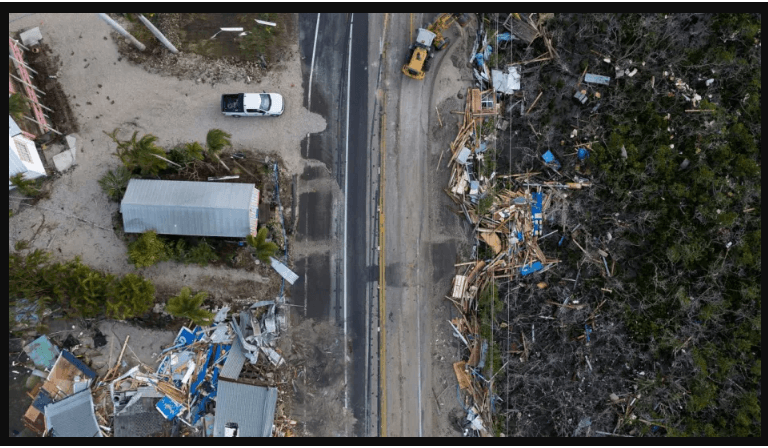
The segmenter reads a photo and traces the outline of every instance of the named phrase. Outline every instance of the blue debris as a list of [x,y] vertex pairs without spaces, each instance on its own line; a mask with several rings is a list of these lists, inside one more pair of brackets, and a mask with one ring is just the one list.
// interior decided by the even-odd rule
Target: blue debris
[[63,350],[60,355],[68,361],[79,370],[88,378],[94,379],[97,375],[95,371],[90,368],[71,353],[66,350]]
[[592,329],[590,325],[586,324],[585,327],[586,341],[589,342],[590,340],[590,334],[592,333]]
[[542,202],[543,194],[540,192],[536,192],[532,193],[533,200],[531,206],[532,219],[533,227],[533,236],[540,236],[542,233]]
[[565,240],[566,236],[564,233],[560,240],[558,244],[558,246],[562,246],[563,241]]
[[543,154],[542,157],[546,164],[548,165],[552,165],[554,168],[559,170],[561,168],[561,164],[560,163],[555,157],[551,150],[549,150]]
[[497,36],[497,44],[503,42],[511,41],[512,39],[511,33],[507,32],[503,33],[502,33]]
[[530,264],[524,266],[520,268],[521,275],[525,276],[538,271],[542,269],[543,267],[542,263],[538,261],[537,261]]
[[578,149],[578,156],[579,160],[585,160],[585,159],[590,157],[590,153],[589,152],[586,148],[582,147],[581,147],[579,148]]
[[477,65],[480,67],[482,67],[484,63],[484,57],[482,53],[477,53],[475,57],[476,59]]
[[605,85],[609,85],[610,77],[599,75],[598,75],[587,73],[584,78],[584,82],[589,83]]
[[36,366],[45,369],[51,369],[53,366],[60,353],[59,350],[44,334],[26,346],[25,345],[24,350],[32,360]]
[[493,51],[493,47],[490,45],[488,45],[485,50],[483,55],[485,60],[487,60],[489,59],[490,55]]
[[486,340],[482,340],[481,351],[481,357],[478,363],[477,368],[482,370],[485,364],[488,347],[488,343]]
[[169,397],[165,395],[156,405],[156,407],[161,414],[168,420],[171,420],[175,417],[182,411],[183,405],[176,402]]
[[36,398],[33,402],[33,406],[40,411],[44,413],[44,409],[46,405],[54,402],[48,391],[43,388],[41,388]]

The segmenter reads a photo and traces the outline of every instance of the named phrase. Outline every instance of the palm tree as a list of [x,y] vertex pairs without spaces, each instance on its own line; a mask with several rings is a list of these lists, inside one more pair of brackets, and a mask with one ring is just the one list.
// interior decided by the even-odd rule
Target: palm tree
[[127,185],[132,176],[131,172],[124,166],[120,166],[114,170],[110,170],[102,177],[97,181],[109,198],[115,201],[120,201],[127,187]]
[[19,121],[21,120],[23,115],[28,109],[28,102],[25,96],[19,93],[15,93],[9,96],[9,113],[13,118],[14,120]]
[[200,292],[192,296],[190,287],[183,287],[179,295],[171,298],[166,305],[165,310],[170,314],[179,317],[191,319],[196,325],[206,325],[210,324],[213,317],[213,313],[207,310],[201,308],[203,302],[207,297],[207,292]]
[[229,139],[231,138],[231,134],[219,129],[211,129],[208,133],[206,138],[207,148],[207,152],[211,155],[215,156],[226,146],[231,146],[231,142]]
[[246,240],[248,244],[255,249],[257,258],[263,262],[269,262],[269,257],[274,255],[278,249],[278,245],[273,242],[267,242],[266,239],[267,231],[266,227],[262,227],[255,237],[251,235],[247,235]]
[[151,134],[146,134],[139,140],[135,142],[136,131],[132,138],[133,148],[131,152],[134,163],[140,168],[142,174],[157,175],[159,171],[167,167],[166,161],[155,156],[163,157],[166,155],[163,149],[155,145],[155,141],[159,138]]

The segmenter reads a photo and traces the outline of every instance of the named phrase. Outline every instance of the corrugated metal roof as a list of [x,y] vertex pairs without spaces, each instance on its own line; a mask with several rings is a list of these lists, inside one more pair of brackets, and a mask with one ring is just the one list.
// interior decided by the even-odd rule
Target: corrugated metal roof
[[235,380],[238,378],[246,359],[243,350],[243,348],[238,337],[235,337],[230,350],[227,355],[227,358],[221,371],[219,376],[223,378],[227,378]]
[[24,350],[34,363],[38,367],[45,369],[51,369],[53,366],[60,353],[59,348],[53,345],[46,335],[42,335],[26,346],[25,345]]
[[251,233],[252,225],[251,202],[254,195],[255,185],[242,183],[217,183],[131,179],[120,206],[126,233],[139,233],[154,229],[160,234],[233,237],[241,238]]
[[225,425],[229,423],[236,423],[238,427],[238,437],[271,437],[277,396],[277,389],[272,387],[268,388],[219,379],[215,413],[214,437],[223,437]]
[[114,416],[114,423],[115,437],[149,437],[163,432],[165,419],[154,407],[160,399],[151,397],[142,397],[133,405],[125,411]]
[[102,437],[93,409],[93,402],[90,390],[86,390],[70,396],[55,403],[49,404],[45,407],[45,412],[46,430],[52,430],[52,435],[56,437]]
[[271,267],[275,269],[282,277],[292,285],[298,279],[298,275],[293,272],[289,268],[279,261],[273,257],[270,257]]

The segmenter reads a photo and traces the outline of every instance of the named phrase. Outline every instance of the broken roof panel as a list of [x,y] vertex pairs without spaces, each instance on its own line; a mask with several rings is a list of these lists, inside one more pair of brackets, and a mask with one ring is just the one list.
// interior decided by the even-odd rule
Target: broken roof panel
[[102,437],[94,412],[92,396],[89,390],[86,390],[65,398],[55,403],[48,404],[45,408],[45,413],[46,429],[50,432],[51,436],[60,437]]
[[506,94],[512,94],[521,88],[521,82],[520,65],[510,65],[505,72],[498,70],[491,70],[491,74],[493,82],[493,87],[495,91]]
[[60,353],[59,348],[53,345],[46,335],[42,335],[26,346],[25,345],[24,350],[37,367],[45,369],[51,369],[56,361]]
[[114,432],[115,437],[148,437],[162,433],[164,427],[165,419],[155,409],[155,405],[160,399],[146,396],[140,398],[135,404],[126,409],[122,412],[114,416]]
[[588,73],[586,74],[585,75],[584,82],[589,83],[605,85],[609,85],[610,77],[599,75],[597,75]]
[[286,266],[282,263],[273,257],[270,257],[271,267],[275,269],[282,277],[292,285],[293,285],[295,281],[300,277],[292,271]]
[[214,437],[223,437],[225,433],[225,427],[229,424],[237,424],[239,437],[271,437],[277,398],[277,389],[250,385],[227,380],[221,378],[218,385],[217,401],[215,412]]
[[223,367],[219,375],[222,378],[226,378],[236,380],[239,376],[245,362],[245,356],[242,345],[240,342],[239,338],[235,337]]

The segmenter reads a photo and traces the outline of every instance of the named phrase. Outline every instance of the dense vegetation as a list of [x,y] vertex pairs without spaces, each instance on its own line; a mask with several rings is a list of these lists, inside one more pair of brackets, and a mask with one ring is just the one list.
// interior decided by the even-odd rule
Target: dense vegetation
[[[526,399],[512,396],[524,391],[535,400],[525,412],[512,412],[519,431],[525,424],[525,413],[541,415],[537,428],[521,434],[570,434],[583,415],[592,416],[592,425],[638,434],[761,436],[761,222],[761,16],[752,14],[560,15],[546,22],[560,57],[538,71],[543,106],[530,118],[542,134],[532,137],[541,152],[558,144],[578,124],[585,145],[590,141],[591,157],[577,167],[565,151],[555,151],[567,170],[595,180],[596,188],[570,196],[569,227],[582,224],[578,232],[568,235],[593,251],[600,248],[610,252],[609,265],[614,261],[613,275],[571,243],[561,247],[551,240],[543,244],[544,251],[563,260],[558,273],[546,273],[547,282],[564,286],[528,294],[503,288],[514,323],[531,331],[534,322],[543,363],[526,366],[509,364],[509,410]],[[592,102],[575,112],[571,97],[577,80],[585,69],[612,77],[608,86],[586,86]],[[636,397],[632,409],[625,414],[606,403],[608,392]],[[568,296],[588,305],[583,312],[542,305],[546,299],[561,302]],[[614,66],[638,68],[637,75],[614,78]],[[499,329],[495,336],[508,346],[507,333]],[[534,313],[555,316],[555,321],[537,319]],[[545,51],[541,42],[535,43],[532,53]],[[579,276],[577,285],[560,280]],[[592,95],[598,87],[603,95],[599,101]]]
[[52,260],[51,254],[37,249],[26,254],[22,252],[25,247],[24,243],[17,243],[16,252],[9,254],[9,300],[12,311],[16,300],[21,299],[37,302],[41,308],[62,309],[67,315],[89,318],[105,315],[107,317],[121,320],[142,315],[153,306],[155,295],[155,287],[150,281],[132,273],[121,277],[95,270],[83,264],[79,258],[63,263]]

